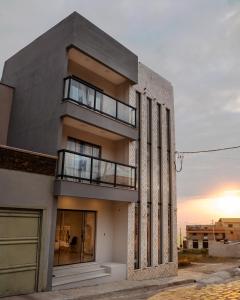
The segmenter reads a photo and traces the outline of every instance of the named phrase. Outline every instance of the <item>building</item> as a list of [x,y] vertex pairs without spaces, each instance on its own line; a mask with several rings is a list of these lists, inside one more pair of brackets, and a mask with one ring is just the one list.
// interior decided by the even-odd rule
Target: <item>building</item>
[[220,218],[218,222],[214,223],[217,228],[223,228],[224,230],[225,236],[225,240],[230,241],[240,241],[240,218]]
[[0,184],[1,188],[0,209],[0,246],[4,251],[0,258],[0,291],[0,295],[5,295],[74,287],[124,279],[144,279],[176,275],[177,267],[175,172],[174,165],[175,144],[174,139],[174,109],[172,84],[138,61],[136,55],[80,15],[75,12],[39,37],[5,62],[0,89],[0,120],[1,124],[0,140],[3,157],[0,161]]
[[240,241],[240,218],[220,218],[219,221],[214,224],[208,225],[186,225],[186,248],[191,249],[201,249],[203,248],[208,249],[209,245],[209,241]]

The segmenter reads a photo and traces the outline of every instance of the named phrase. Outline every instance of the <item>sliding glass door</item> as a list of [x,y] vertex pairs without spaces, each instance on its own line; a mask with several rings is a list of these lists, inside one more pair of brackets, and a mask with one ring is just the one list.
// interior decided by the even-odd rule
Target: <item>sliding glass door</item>
[[96,212],[92,211],[66,210],[58,209],[57,216],[57,222],[55,238],[55,246],[54,261],[54,265],[62,265],[78,263],[91,262],[95,260],[95,246],[96,224]]

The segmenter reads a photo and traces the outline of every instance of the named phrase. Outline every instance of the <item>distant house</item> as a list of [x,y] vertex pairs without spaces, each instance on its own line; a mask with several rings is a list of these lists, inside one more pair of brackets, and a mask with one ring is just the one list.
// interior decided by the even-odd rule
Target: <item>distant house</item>
[[240,241],[240,218],[220,218],[219,221],[214,224],[204,225],[186,225],[186,240],[184,244],[186,249],[208,249],[208,242],[213,240],[218,241]]

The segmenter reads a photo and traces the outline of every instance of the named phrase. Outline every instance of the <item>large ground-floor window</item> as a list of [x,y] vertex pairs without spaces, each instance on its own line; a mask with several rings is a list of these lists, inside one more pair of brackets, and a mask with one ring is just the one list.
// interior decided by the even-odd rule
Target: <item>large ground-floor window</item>
[[57,214],[57,221],[55,239],[54,265],[61,265],[79,263],[87,262],[91,262],[95,260],[95,255],[96,215],[96,211],[69,210],[62,209],[58,209]]

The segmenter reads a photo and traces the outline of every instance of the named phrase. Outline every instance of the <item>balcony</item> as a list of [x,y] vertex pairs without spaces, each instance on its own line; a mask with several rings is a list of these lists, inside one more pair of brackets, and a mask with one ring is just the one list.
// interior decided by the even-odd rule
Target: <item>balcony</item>
[[68,150],[60,150],[59,153],[58,166],[56,178],[55,188],[54,192],[56,196],[68,196],[86,198],[90,198],[131,202],[136,202],[138,199],[138,194],[136,190],[136,167],[118,163],[103,159],[100,159],[92,156],[84,155]]
[[88,83],[77,78],[72,76],[65,78],[64,91],[64,101],[69,100],[76,104],[87,108],[125,124],[132,127],[136,127],[136,109],[133,107],[125,103],[111,97],[103,92],[103,91],[92,86]]
[[96,158],[92,156],[85,155],[75,152],[67,150],[60,150],[59,153],[57,179],[64,179],[72,181],[77,181],[91,183],[101,184],[109,186],[130,188],[131,189],[136,189],[136,169],[135,167],[117,163],[108,160]]

